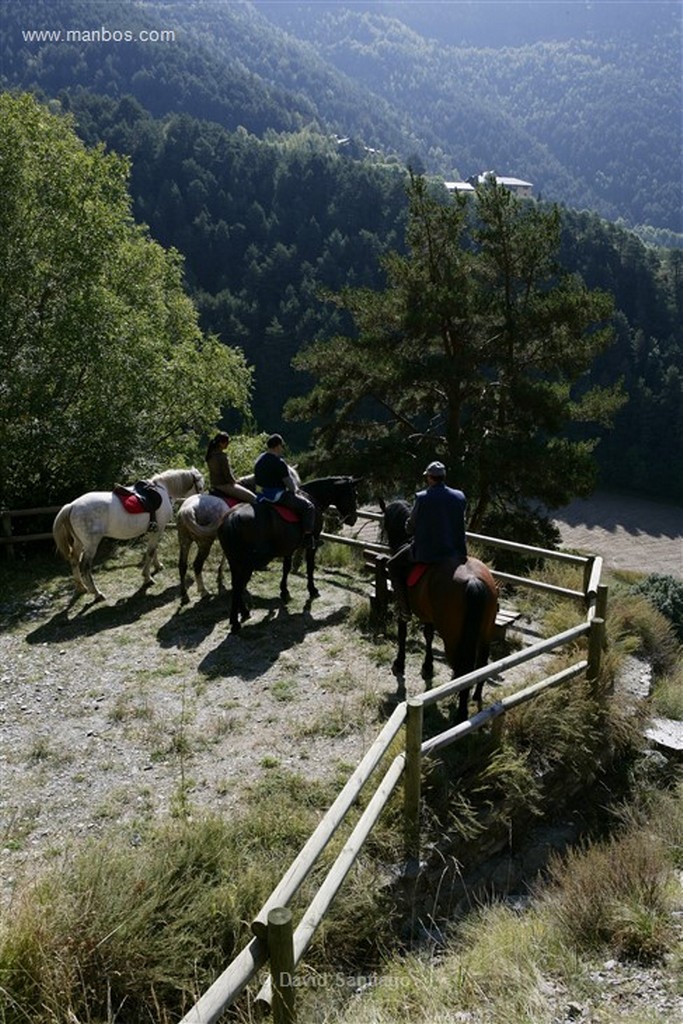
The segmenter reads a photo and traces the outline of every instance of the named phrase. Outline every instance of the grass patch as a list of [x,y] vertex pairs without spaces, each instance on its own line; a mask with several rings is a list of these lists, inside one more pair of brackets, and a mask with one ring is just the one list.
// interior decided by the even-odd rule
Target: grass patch
[[337,992],[322,987],[303,999],[302,1024],[392,1024],[407,1019],[413,1024],[469,1022],[476,1024],[551,1024],[567,1015],[567,1006],[591,1006],[591,1019],[597,1024],[670,1024],[668,1011],[642,1001],[642,979],[638,977],[636,1005],[629,1007],[622,991],[617,1002],[608,999],[611,986],[605,986],[595,968],[608,957],[617,958],[618,970],[634,959],[641,963],[661,962],[672,997],[681,991],[675,980],[681,968],[681,949],[674,916],[683,906],[683,893],[675,875],[683,825],[683,787],[666,793],[650,794],[628,818],[618,835],[555,859],[549,880],[538,887],[534,901],[523,911],[501,902],[480,907],[451,927],[441,948],[425,942],[414,951],[388,954],[376,974],[367,978],[362,992],[343,984]]
[[277,701],[284,703],[289,703],[295,700],[297,696],[299,687],[296,680],[285,678],[275,682],[271,688],[271,696]]
[[680,659],[671,670],[658,680],[652,693],[652,710],[658,716],[678,721],[683,721],[683,659]]

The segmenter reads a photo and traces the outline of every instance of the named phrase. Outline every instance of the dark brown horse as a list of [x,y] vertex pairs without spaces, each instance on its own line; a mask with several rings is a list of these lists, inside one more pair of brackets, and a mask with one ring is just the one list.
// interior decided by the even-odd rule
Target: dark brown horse
[[[232,583],[232,599],[230,615],[231,630],[234,634],[240,630],[242,621],[249,615],[244,599],[246,588],[254,571],[264,568],[275,558],[283,557],[283,571],[280,590],[282,599],[289,599],[287,584],[293,554],[303,543],[301,522],[287,521],[271,503],[259,502],[255,505],[239,505],[222,521],[217,534],[230,568]],[[336,507],[344,523],[352,526],[356,520],[357,502],[356,487],[358,480],[347,476],[322,478],[303,484],[301,488],[316,506],[315,539],[319,539],[323,514],[331,504]],[[307,549],[306,554],[307,582],[310,599],[319,595],[314,580],[315,550]]]
[[[446,660],[452,672],[452,678],[457,678],[485,665],[488,659],[498,605],[498,593],[496,583],[487,566],[476,558],[469,557],[465,563],[449,560],[428,565],[417,582],[408,587],[410,609],[423,624],[426,648],[421,674],[430,687],[433,674],[433,640],[436,631],[443,640]],[[386,505],[380,502],[384,517],[383,524],[385,536],[393,555],[406,541],[406,524],[411,505],[399,499]],[[404,677],[407,622],[398,620],[398,651],[392,669],[398,677]],[[458,722],[467,719],[469,689],[459,692]],[[475,699],[481,707],[482,680],[475,687]]]

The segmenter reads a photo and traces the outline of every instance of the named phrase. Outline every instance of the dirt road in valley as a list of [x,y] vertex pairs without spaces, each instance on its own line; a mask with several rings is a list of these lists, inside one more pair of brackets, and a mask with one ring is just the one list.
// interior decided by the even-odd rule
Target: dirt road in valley
[[611,569],[668,574],[683,579],[683,507],[615,494],[597,493],[586,499],[578,499],[564,508],[553,513],[553,519],[562,534],[562,546],[603,556],[606,566]]

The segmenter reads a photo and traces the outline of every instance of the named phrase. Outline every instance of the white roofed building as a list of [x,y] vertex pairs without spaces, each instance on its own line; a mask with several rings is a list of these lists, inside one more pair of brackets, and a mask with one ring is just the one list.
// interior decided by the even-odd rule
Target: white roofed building
[[495,179],[496,183],[508,189],[515,194],[521,197],[531,197],[533,192],[533,184],[529,182],[515,177],[503,176],[499,176],[493,171],[488,171],[469,178],[467,182],[473,186],[480,184],[484,184],[488,181]]

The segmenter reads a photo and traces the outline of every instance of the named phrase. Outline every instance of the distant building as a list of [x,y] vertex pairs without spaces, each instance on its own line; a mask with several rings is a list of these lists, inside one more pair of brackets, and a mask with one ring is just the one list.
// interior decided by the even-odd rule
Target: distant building
[[475,193],[475,188],[469,181],[445,181],[444,184],[446,188],[449,192]]
[[513,177],[499,176],[493,171],[488,171],[471,177],[467,179],[467,183],[473,186],[480,184],[484,184],[494,179],[497,184],[505,187],[515,194],[521,197],[531,197],[533,190],[533,184],[529,182]]

